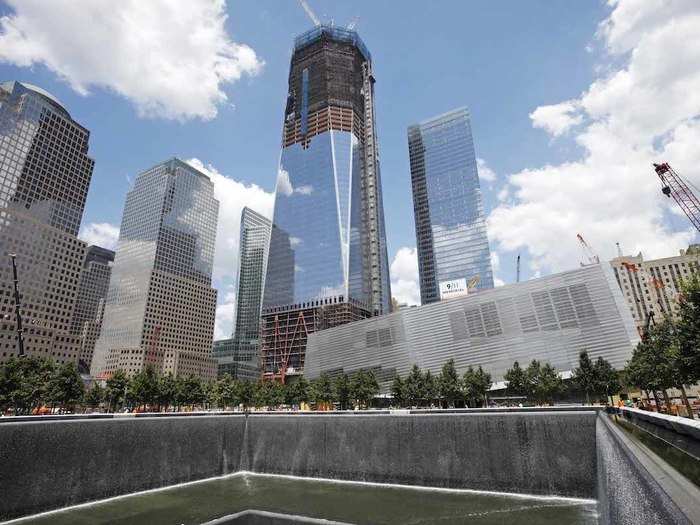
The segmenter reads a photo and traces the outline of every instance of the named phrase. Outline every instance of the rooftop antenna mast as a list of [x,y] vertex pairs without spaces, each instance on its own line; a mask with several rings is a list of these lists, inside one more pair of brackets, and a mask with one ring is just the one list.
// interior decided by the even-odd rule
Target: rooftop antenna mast
[[321,24],[320,20],[319,19],[311,8],[306,1],[307,0],[299,0],[299,2],[302,7],[315,26],[320,26]]
[[521,264],[520,266],[521,257],[519,253],[517,257],[516,270],[516,282],[519,283],[520,281],[520,272]]

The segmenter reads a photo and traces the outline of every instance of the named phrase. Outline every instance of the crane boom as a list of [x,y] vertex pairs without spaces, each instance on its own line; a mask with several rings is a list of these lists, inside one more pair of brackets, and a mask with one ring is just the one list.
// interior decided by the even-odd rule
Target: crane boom
[[654,167],[656,172],[663,184],[662,191],[668,198],[673,197],[694,226],[700,233],[700,200],[693,193],[681,176],[672,169],[669,163],[656,164],[655,162]]
[[[599,257],[594,253],[592,249],[587,243],[581,234],[577,234],[577,239],[580,244],[585,256],[588,260],[587,264],[591,265],[594,264],[598,264],[600,261]],[[582,263],[582,266],[587,265],[584,263]]]
[[306,13],[314,24],[316,26],[322,25],[320,21],[306,1],[307,0],[299,0],[299,2]]

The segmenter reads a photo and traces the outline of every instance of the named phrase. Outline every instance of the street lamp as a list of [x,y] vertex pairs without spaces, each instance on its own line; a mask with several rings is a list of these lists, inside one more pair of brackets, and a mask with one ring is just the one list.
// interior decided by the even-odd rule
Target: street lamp
[[11,259],[13,272],[15,306],[19,353],[19,357],[24,357],[24,347],[22,323],[20,308],[20,296],[18,286],[18,277],[16,263],[16,253],[10,253],[9,255]]

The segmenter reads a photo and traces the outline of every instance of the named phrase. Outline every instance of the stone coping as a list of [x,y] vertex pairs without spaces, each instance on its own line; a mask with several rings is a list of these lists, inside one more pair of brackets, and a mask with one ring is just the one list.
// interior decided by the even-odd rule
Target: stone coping
[[691,437],[700,441],[700,421],[679,416],[670,415],[627,407],[620,407],[616,409],[619,414],[632,419],[639,419]]

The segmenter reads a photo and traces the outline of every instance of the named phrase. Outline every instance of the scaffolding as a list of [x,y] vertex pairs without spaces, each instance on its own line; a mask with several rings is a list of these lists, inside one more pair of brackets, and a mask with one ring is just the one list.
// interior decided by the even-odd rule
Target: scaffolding
[[349,303],[345,302],[313,307],[263,313],[261,326],[262,360],[263,379],[279,381],[283,383],[288,375],[295,375],[303,373],[306,346],[309,335],[321,330],[368,318],[372,315],[367,308],[353,302]]

